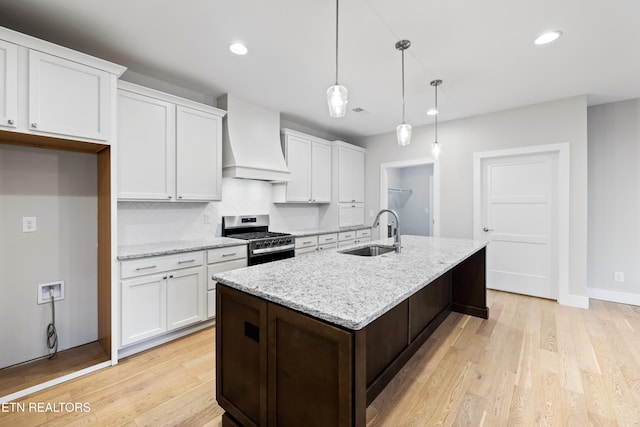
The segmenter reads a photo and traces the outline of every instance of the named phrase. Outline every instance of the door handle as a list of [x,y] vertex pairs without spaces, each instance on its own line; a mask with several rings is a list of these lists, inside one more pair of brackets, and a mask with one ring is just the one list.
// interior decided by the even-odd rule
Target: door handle
[[485,232],[490,232],[494,231],[494,229],[490,229],[486,227],[484,227],[483,230]]

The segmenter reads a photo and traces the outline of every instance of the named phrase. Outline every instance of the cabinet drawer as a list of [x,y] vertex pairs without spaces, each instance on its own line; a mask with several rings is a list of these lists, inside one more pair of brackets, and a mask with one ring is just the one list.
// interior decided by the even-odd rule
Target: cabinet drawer
[[326,234],[318,236],[318,244],[321,245],[329,243],[336,243],[338,239],[338,238],[337,234],[333,233],[334,234]]
[[309,253],[313,253],[316,251],[317,247],[318,246],[311,246],[307,247],[295,248],[295,256],[298,256]]
[[130,261],[123,261],[121,264],[121,279],[141,276],[149,274],[175,270],[191,267],[201,266],[204,262],[204,252],[189,252],[187,253],[156,257],[151,257]]
[[207,263],[209,264],[240,259],[247,259],[247,245],[239,245],[237,246],[233,246],[213,249],[207,250]]
[[345,248],[356,245],[355,244],[355,240],[343,240],[345,241],[340,241],[338,244],[338,248]]
[[354,231],[350,231],[346,232],[342,232],[338,234],[338,239],[340,242],[348,240],[354,240],[356,236],[356,232]]
[[338,243],[336,242],[332,242],[334,243],[326,243],[318,246],[318,249],[321,250],[334,249],[338,247]]
[[295,248],[297,249],[301,248],[316,247],[318,243],[318,236],[305,236],[307,237],[302,237],[296,238],[295,243]]
[[366,238],[371,237],[371,229],[369,228],[367,229],[357,230],[356,233],[356,238]]
[[247,258],[237,260],[221,262],[222,263],[211,264],[207,266],[207,291],[215,290],[216,281],[211,278],[216,273],[242,268],[247,266]]

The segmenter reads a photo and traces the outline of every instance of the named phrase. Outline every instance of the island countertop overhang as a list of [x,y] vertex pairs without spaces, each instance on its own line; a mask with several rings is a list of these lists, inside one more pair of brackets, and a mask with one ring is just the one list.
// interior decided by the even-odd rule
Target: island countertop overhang
[[[403,248],[401,254],[393,253],[372,257],[364,257],[340,253],[342,249],[323,252],[216,274],[212,278],[222,284],[325,321],[348,330],[360,330],[379,317],[412,295],[486,246],[487,241],[402,235]],[[377,243],[389,244],[386,240]]]

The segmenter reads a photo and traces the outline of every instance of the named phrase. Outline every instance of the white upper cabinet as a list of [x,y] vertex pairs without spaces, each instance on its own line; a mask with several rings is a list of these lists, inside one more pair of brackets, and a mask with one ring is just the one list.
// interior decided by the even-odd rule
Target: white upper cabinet
[[290,174],[290,181],[286,183],[286,202],[312,202],[311,190],[312,186],[311,179],[311,168],[312,144],[310,140],[301,138],[288,134],[285,138],[285,158]]
[[179,200],[221,200],[221,158],[222,116],[182,106],[177,106],[176,171],[177,196]]
[[18,45],[0,40],[0,127],[15,128],[17,124],[18,110]]
[[312,180],[312,198],[314,202],[318,202],[329,203],[331,200],[331,160],[332,156],[331,151],[331,145],[328,143],[314,142],[312,146],[311,168]]
[[62,138],[108,145],[114,133],[115,103],[117,79],[125,71],[125,67],[13,31],[0,26],[0,130]]
[[118,91],[118,197],[122,199],[171,200],[175,193],[174,169],[175,131],[175,105],[164,101],[124,90]]
[[339,144],[338,148],[339,198],[339,202],[344,203],[364,202],[364,191],[365,155],[364,150],[356,147],[351,148]]
[[101,140],[109,140],[109,74],[101,70],[41,52],[29,50],[29,130],[50,133],[70,137],[77,137]]
[[295,131],[283,128],[282,137],[282,142],[285,158],[290,174],[290,180],[286,183],[274,184],[274,202],[281,203],[331,203],[331,165],[332,161],[331,150],[331,144],[327,141]]
[[221,200],[221,156],[222,120],[225,111],[125,82],[119,82],[118,101],[118,199],[123,200],[208,201]]

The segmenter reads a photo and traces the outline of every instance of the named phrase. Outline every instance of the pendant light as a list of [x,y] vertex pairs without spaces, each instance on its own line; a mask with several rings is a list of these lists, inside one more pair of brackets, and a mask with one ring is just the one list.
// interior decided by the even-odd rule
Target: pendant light
[[435,139],[432,145],[432,154],[434,159],[438,159],[441,152],[441,147],[438,141],[438,135],[437,131],[438,127],[438,117],[439,113],[438,106],[438,100],[437,96],[438,92],[438,87],[444,82],[438,79],[430,82],[431,86],[434,86],[435,90]]
[[396,43],[395,47],[402,52],[402,124],[398,125],[396,129],[397,139],[397,143],[401,146],[405,146],[410,144],[411,134],[412,128],[410,124],[405,123],[405,101],[404,78],[404,51],[411,46],[411,42],[408,40],[401,40]]
[[339,118],[344,116],[346,112],[346,107],[348,100],[348,92],[346,87],[338,84],[338,40],[339,18],[339,0],[336,0],[336,72],[335,85],[331,86],[327,91],[327,100],[329,109],[329,113],[331,117]]

